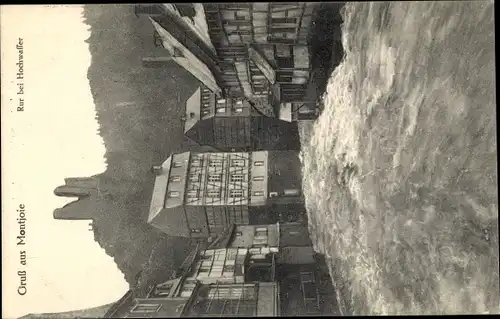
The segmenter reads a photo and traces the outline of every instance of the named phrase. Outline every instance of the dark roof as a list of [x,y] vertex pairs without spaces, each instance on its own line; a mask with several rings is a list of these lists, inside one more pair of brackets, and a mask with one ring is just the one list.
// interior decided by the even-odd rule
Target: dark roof
[[302,166],[299,155],[299,152],[294,150],[274,150],[268,152],[268,190],[271,192],[276,191],[280,193],[285,189],[295,189],[302,190]]
[[177,274],[184,275],[189,269],[192,265],[196,258],[200,250],[200,244],[197,244],[190,252],[179,267],[177,271]]
[[111,306],[109,310],[105,313],[103,317],[106,318],[112,318],[121,307],[130,302],[133,301],[133,292],[134,291],[130,290],[124,294],[124,296]]
[[215,141],[215,137],[214,130],[215,125],[214,117],[209,118],[197,121],[190,129],[185,132],[185,135],[192,140],[202,145],[214,145]]
[[207,250],[212,249],[226,248],[228,246],[234,232],[236,228],[236,225],[232,224],[232,225],[228,227],[207,247]]
[[150,224],[159,229],[163,231],[167,234],[171,236],[190,237],[190,230],[189,232],[187,221],[183,207],[174,207],[172,208],[164,208],[149,221]]

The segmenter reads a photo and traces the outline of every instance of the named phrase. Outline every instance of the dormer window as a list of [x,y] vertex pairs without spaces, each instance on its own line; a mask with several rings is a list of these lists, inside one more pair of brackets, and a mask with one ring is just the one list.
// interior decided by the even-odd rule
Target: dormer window
[[182,163],[180,162],[174,161],[173,163],[173,167],[176,168],[178,168],[182,166]]
[[156,312],[160,309],[161,305],[160,304],[148,303],[137,303],[131,310],[131,312],[152,313]]
[[169,180],[171,181],[169,182],[179,182],[181,179],[179,175],[172,175],[174,176],[170,176]]
[[179,196],[179,192],[177,191],[171,191],[168,193],[168,197],[171,198],[178,198]]

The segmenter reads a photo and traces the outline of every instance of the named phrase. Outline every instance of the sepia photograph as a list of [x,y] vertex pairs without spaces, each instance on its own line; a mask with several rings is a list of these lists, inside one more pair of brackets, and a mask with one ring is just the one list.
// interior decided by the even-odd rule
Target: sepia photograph
[[237,2],[49,5],[4,5],[0,6],[2,163],[2,318],[8,319],[347,316],[500,314],[497,127],[494,1],[488,0],[468,1],[306,2]]

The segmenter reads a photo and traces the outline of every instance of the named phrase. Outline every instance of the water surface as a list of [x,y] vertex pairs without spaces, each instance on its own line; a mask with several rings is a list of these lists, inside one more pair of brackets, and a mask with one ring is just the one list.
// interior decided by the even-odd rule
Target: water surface
[[472,2],[432,2],[348,3],[343,10],[342,40],[345,52],[345,59],[334,71],[329,81],[324,99],[324,112],[312,126],[302,126],[304,178],[304,188],[311,227],[316,248],[328,256],[331,272],[344,313],[371,314],[438,314],[499,312],[498,221],[498,195],[496,161],[496,124],[493,2],[476,1]]

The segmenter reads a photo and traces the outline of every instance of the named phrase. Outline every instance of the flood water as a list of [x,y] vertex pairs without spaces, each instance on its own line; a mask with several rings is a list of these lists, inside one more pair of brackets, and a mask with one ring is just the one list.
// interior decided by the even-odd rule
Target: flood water
[[331,75],[324,98],[324,111],[316,122],[302,127],[304,189],[313,239],[318,251],[326,253],[343,314],[436,314],[500,312],[499,295],[498,192],[497,181],[494,24],[493,1],[451,2],[434,2],[348,3],[343,9],[342,41],[345,53],[344,59]]

